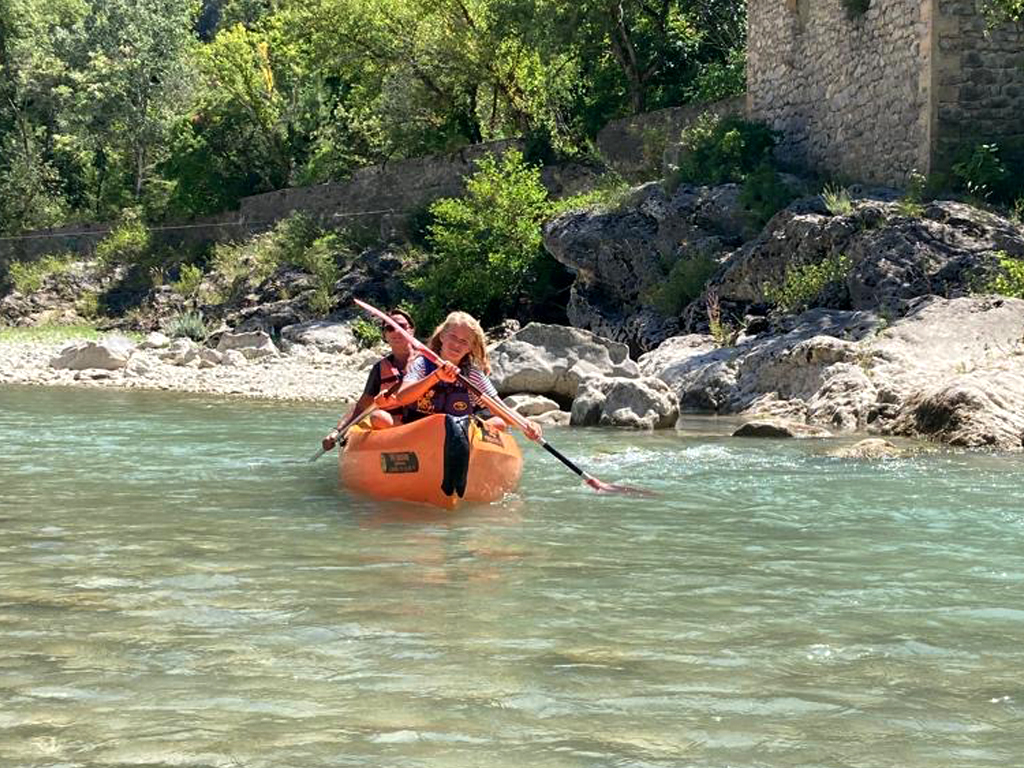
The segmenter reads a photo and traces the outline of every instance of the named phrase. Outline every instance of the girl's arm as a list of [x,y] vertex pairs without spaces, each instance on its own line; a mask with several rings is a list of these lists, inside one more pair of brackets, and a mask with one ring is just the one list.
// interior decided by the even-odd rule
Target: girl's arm
[[411,368],[398,392],[392,397],[378,396],[374,401],[380,408],[391,409],[413,403],[432,388],[439,381],[450,383],[455,380],[459,372],[459,368],[448,362],[444,362],[442,365],[429,374],[422,378],[415,378],[420,371],[419,367]]

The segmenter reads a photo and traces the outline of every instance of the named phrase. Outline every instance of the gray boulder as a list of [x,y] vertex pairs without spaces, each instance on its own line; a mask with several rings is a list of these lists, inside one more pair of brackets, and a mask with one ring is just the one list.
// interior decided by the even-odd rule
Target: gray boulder
[[191,364],[194,360],[198,365],[199,355],[199,348],[197,344],[189,338],[175,338],[167,347],[160,350],[157,353],[160,360],[171,365],[184,366]]
[[290,344],[309,346],[326,353],[351,355],[359,351],[359,344],[352,331],[350,323],[316,320],[284,327],[281,332],[282,340]]
[[778,419],[774,420],[758,420],[747,422],[734,431],[732,437],[785,438],[820,438],[831,437],[831,433],[827,429],[798,422]]
[[841,430],[866,430],[874,433],[928,437],[955,445],[1020,450],[1024,436],[1024,301],[997,297],[927,298],[910,303],[908,314],[890,325],[875,313],[814,309],[795,317],[783,333],[752,338],[735,347],[710,349],[696,337],[678,337],[641,360],[642,370],[668,383],[684,407],[763,418],[783,418]]
[[57,356],[51,359],[50,366],[55,369],[76,370],[96,369],[107,370],[114,370],[126,367],[135,348],[135,344],[127,338],[120,336],[112,336],[98,342],[86,341],[75,342],[62,348]]
[[[880,199],[857,199],[853,213],[834,217],[814,198],[799,200],[773,218],[758,237],[731,254],[721,272],[708,284],[733,314],[740,315],[744,307],[765,302],[765,285],[779,285],[793,266],[812,265],[844,254],[852,266],[841,285],[829,287],[812,299],[812,306],[877,311],[891,317],[905,313],[909,300],[928,295],[941,295],[951,298],[968,296],[996,269],[997,251],[1024,257],[1024,232],[1008,220],[957,201],[937,201],[926,207],[920,219],[902,215],[898,203]],[[705,309],[698,301],[688,308],[683,326],[693,330],[706,324]]]
[[148,334],[143,342],[139,346],[140,349],[161,349],[165,348],[171,343],[171,339],[163,333],[157,331],[153,331]]
[[879,407],[874,427],[896,434],[931,437],[953,445],[976,448],[1021,449],[1024,438],[1024,300],[995,297],[950,300],[935,298],[919,301],[908,316],[879,335],[871,344],[874,357],[873,379],[885,381],[889,402]]
[[673,428],[679,416],[678,403],[670,388],[661,380],[651,377],[633,379],[598,377],[587,381],[574,399],[571,414],[571,424],[579,426],[597,425],[626,427],[639,429]]
[[898,447],[888,440],[881,438],[868,438],[859,441],[855,444],[830,450],[827,455],[835,458],[854,459],[877,459],[896,458],[905,456],[908,452]]
[[553,411],[561,410],[558,403],[549,398],[537,395],[523,394],[518,394],[503,398],[503,402],[513,410],[525,417],[535,417]]
[[250,331],[239,333],[226,333],[221,336],[216,350],[222,353],[232,350],[240,351],[247,359],[252,360],[270,356],[275,356],[280,353],[268,334],[263,331]]
[[575,397],[582,383],[591,378],[602,376],[636,378],[639,374],[638,365],[628,357],[628,348],[623,344],[604,339],[584,330],[562,326],[531,323],[490,349],[492,368],[491,377],[501,395],[521,393],[539,394],[567,401]]
[[739,189],[735,184],[712,188],[683,185],[670,194],[658,183],[650,183],[637,188],[629,199],[614,210],[571,211],[550,221],[544,228],[544,245],[554,258],[577,274],[567,309],[571,324],[627,344],[637,353],[653,349],[658,343],[678,332],[677,318],[663,315],[651,303],[651,295],[664,283],[674,263],[703,254],[719,258],[757,234],[738,202]]

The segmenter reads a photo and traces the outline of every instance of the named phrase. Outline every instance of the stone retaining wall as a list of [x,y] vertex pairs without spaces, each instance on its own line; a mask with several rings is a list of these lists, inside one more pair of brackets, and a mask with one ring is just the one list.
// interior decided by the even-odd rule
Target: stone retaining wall
[[[323,226],[334,229],[351,228],[369,230],[387,240],[405,236],[412,219],[437,198],[462,195],[466,179],[474,171],[476,163],[487,154],[500,154],[511,148],[523,149],[523,141],[508,140],[470,146],[451,154],[420,157],[358,169],[349,180],[304,187],[288,188],[241,199],[239,210],[152,227],[153,243],[174,248],[242,240],[273,225],[295,211],[303,211],[317,219]],[[28,233],[17,238],[0,238],[0,282],[12,260],[33,260],[47,253],[70,252],[86,255],[111,231],[112,224],[78,224]],[[590,187],[601,169],[570,163],[542,168],[542,181],[554,198],[577,193]]]
[[597,135],[596,142],[601,157],[609,166],[625,179],[632,181],[647,181],[665,176],[666,171],[664,159],[665,152],[678,142],[682,130],[694,122],[703,112],[710,112],[721,116],[743,114],[746,108],[744,96],[738,96],[716,102],[673,107],[611,121]]

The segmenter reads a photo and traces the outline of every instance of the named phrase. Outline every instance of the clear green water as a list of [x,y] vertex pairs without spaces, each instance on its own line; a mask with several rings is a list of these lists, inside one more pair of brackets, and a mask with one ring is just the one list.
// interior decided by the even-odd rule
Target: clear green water
[[336,416],[329,408],[84,390],[0,389],[0,767],[63,766],[288,766],[615,766],[951,768],[1024,764],[1024,461],[1019,457],[942,453],[891,462],[850,462],[821,457],[821,443],[735,440],[698,434],[713,423],[696,421],[688,433],[650,436],[608,431],[549,431],[550,441],[605,480],[636,483],[662,491],[655,501],[596,496],[546,454],[529,445],[521,494],[498,505],[448,514],[362,500],[336,489],[334,462],[304,463]]

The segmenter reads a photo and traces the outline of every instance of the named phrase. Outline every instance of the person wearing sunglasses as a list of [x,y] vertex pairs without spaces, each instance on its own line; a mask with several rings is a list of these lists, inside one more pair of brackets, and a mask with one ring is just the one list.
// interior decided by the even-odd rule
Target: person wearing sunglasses
[[[351,409],[339,422],[336,428],[321,441],[325,451],[331,450],[336,443],[336,434],[344,432],[351,422],[372,405],[378,395],[394,394],[399,390],[413,355],[410,345],[406,339],[389,325],[384,324],[383,331],[384,338],[391,348],[391,352],[376,362],[370,371],[362,393]],[[370,423],[373,429],[381,429],[402,423],[405,407],[396,407],[391,409],[374,411],[370,416]],[[415,334],[414,322],[406,311],[395,308],[388,313],[394,321],[410,334]]]

